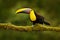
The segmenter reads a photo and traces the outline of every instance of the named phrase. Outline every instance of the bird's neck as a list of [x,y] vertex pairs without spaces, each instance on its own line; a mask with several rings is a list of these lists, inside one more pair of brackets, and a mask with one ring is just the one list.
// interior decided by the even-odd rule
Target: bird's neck
[[36,17],[39,18],[41,15],[36,12],[34,12]]

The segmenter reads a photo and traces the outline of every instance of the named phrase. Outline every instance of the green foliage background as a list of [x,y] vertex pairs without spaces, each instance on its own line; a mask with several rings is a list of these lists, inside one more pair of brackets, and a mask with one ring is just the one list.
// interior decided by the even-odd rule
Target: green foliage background
[[[51,26],[54,26],[59,27],[60,25],[60,0],[0,0],[0,23],[11,23],[15,25],[22,25],[26,26],[27,25],[31,25],[32,24],[29,19],[29,15],[25,14],[23,14],[17,15],[15,12],[17,9],[25,7],[29,7],[36,11],[41,15],[44,16],[46,21],[50,22]],[[60,38],[60,33],[58,32],[52,32],[48,31],[47,33],[47,31],[41,32],[21,32],[17,31],[7,30],[0,29],[0,39],[3,40],[59,40]]]

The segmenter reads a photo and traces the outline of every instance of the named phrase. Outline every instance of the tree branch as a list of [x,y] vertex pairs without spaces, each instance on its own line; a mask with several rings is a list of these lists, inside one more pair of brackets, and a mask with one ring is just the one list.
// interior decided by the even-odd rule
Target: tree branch
[[42,27],[42,25],[38,24],[39,25],[35,25],[35,27],[29,26],[16,26],[11,24],[5,23],[0,23],[0,28],[9,29],[22,31],[55,31],[60,32],[60,28],[58,27],[50,27],[46,26]]

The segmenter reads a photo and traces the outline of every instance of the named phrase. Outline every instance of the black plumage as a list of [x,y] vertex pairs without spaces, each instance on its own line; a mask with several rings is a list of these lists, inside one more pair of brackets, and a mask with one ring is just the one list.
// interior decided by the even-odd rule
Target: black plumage
[[44,19],[44,17],[40,15],[35,12],[34,11],[36,18],[36,20],[35,21],[31,21],[33,24],[34,26],[36,23],[43,24],[50,25],[50,23],[46,22]]

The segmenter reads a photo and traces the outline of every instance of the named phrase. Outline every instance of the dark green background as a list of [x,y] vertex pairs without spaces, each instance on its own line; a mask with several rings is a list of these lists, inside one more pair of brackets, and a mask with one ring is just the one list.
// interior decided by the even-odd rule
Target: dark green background
[[[0,23],[11,23],[15,25],[24,25],[24,26],[28,25],[32,25],[32,24],[29,19],[29,15],[25,14],[20,14],[18,15],[15,13],[17,9],[25,7],[29,7],[36,11],[37,12],[41,15],[45,17],[45,20],[49,22],[51,25],[52,26],[59,27],[60,25],[60,0],[0,0]],[[48,31],[47,33],[47,31],[43,32],[22,32],[10,30],[6,30],[0,29],[0,40],[60,40],[60,33],[58,32],[52,32]]]

